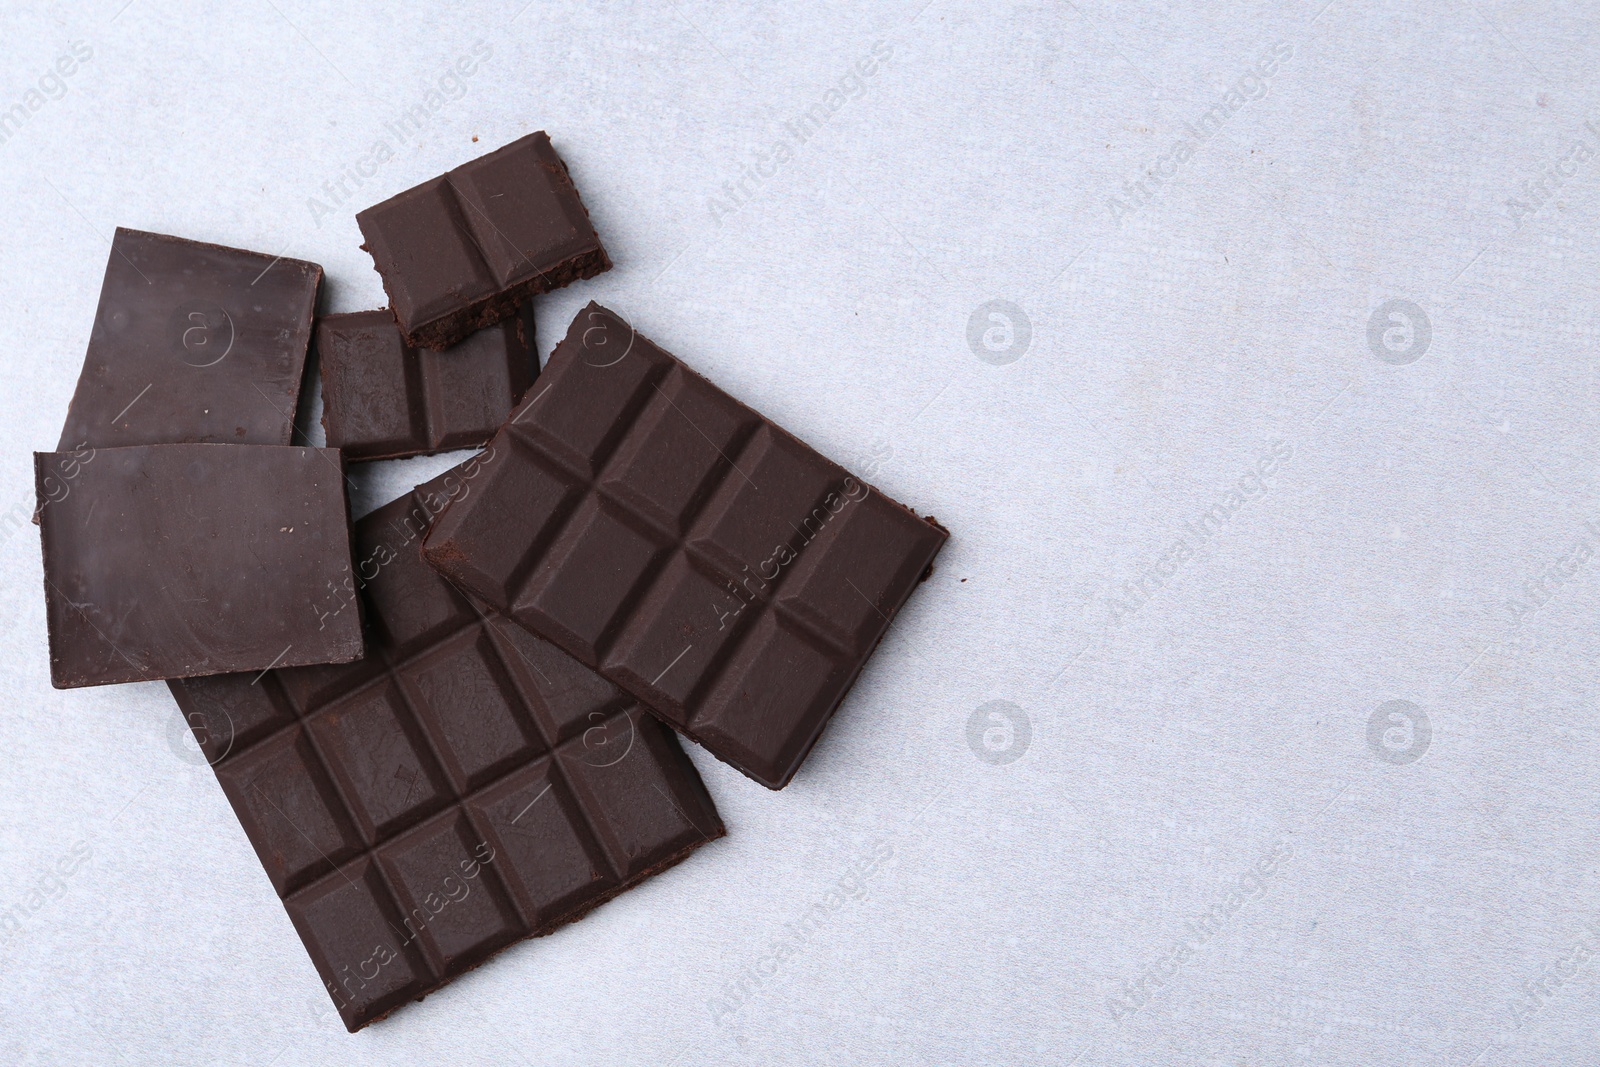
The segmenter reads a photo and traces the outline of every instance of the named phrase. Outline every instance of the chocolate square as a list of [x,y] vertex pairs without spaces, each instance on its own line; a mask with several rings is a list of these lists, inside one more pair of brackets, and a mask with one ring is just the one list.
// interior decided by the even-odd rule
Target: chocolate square
[[287,665],[349,662],[363,655],[359,613],[336,610],[352,574],[343,466],[337,450],[265,445],[167,444],[35,454],[53,685],[60,688],[185,677]]
[[59,452],[77,448],[201,442],[290,445],[322,270],[318,264],[119,227],[115,232],[85,361],[57,448]]
[[530,297],[599,274],[611,266],[566,167],[543,131],[536,132],[358,213],[357,220],[407,345],[437,349],[453,345],[473,331],[507,318]]

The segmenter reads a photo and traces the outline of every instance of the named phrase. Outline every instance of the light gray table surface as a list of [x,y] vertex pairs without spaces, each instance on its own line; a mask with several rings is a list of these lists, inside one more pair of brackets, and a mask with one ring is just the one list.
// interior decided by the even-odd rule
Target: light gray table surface
[[[575,1064],[1586,1065],[1600,1062],[1600,805],[1597,329],[1600,23],[1592,5],[1348,0],[1237,4],[900,0],[876,4],[550,3],[323,4],[311,0],[10,2],[0,12],[0,195],[7,209],[0,255],[0,567],[0,1062],[24,1064]],[[689,745],[730,836],[554,936],[524,944],[359,1035],[346,1034],[257,859],[160,683],[60,692],[50,688],[30,452],[54,446],[85,351],[113,227],[124,225],[313,260],[327,268],[326,309],[349,312],[384,302],[353,212],[537,128],[552,132],[617,266],[537,302],[544,355],[585,301],[599,299],[728,390],[950,529],[953,537],[790,788],[771,794]],[[462,455],[362,469],[355,510],[371,510]]]

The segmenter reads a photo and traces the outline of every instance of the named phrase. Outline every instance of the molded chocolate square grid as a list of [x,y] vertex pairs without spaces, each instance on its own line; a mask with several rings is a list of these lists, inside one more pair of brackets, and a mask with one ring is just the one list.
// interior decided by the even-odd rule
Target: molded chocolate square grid
[[590,303],[548,361],[540,386],[496,435],[474,492],[445,509],[425,540],[425,558],[459,586],[597,669],[710,752],[772,789],[785,786],[948,535],[941,527],[876,492],[643,338],[613,313]]
[[[550,932],[724,833],[721,822],[692,765],[669,732],[618,690],[553,646],[475,609],[420,561],[415,544],[431,512],[441,506],[440,480],[374,513],[356,526],[371,634],[368,658],[356,664],[193,679],[170,686],[350,1031],[434,990],[516,940]],[[471,462],[456,470],[450,493],[471,491]]]
[[611,265],[565,166],[543,131],[538,131],[358,213],[356,219],[408,344],[438,349],[454,343],[473,331],[507,317],[533,294],[547,292],[607,270]]
[[539,370],[534,344],[534,318],[531,303],[524,304],[512,318],[474,333],[440,352],[407,346],[392,315],[387,309],[318,317],[315,333],[323,391],[323,422],[329,447],[341,448],[348,460],[363,460],[404,457],[479,446],[487,442],[525,392]]

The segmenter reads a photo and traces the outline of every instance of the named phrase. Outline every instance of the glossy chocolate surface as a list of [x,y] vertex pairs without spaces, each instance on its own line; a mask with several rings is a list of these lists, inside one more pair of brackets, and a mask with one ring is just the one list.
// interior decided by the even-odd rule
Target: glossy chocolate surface
[[590,665],[712,753],[771,789],[787,784],[949,534],[865,484],[639,335],[612,312],[590,303],[554,351],[536,389],[494,438],[475,491],[447,507],[424,542],[426,559],[461,588]]
[[454,344],[472,332],[511,316],[528,298],[601,273],[611,266],[567,169],[545,133],[540,130],[358,213],[357,221],[408,345],[438,349]]
[[341,458],[336,450],[264,445],[164,444],[35,454],[52,678],[57,688],[194,676],[288,665],[347,662],[363,655],[358,612],[338,612],[339,593],[352,579],[348,516]]
[[200,442],[290,445],[322,270],[313,263],[118,227],[115,232],[87,353],[57,450]]
[[363,519],[356,526],[358,583],[368,622],[368,656],[358,663],[173,682],[171,687],[347,1026],[352,1031],[439,987],[517,940],[554,930],[724,833],[699,777],[672,735],[624,693],[550,644],[472,605],[422,562],[417,547],[431,515],[454,495],[467,500],[477,489],[475,460]]

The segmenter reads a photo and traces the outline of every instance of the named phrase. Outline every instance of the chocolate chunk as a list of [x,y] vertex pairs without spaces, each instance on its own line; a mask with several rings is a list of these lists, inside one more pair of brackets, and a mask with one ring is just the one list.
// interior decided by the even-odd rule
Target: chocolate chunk
[[291,439],[322,270],[317,264],[118,227],[115,233],[88,350],[57,450],[198,442],[288,445]]
[[949,534],[858,480],[643,338],[610,311],[590,303],[548,360],[540,389],[520,406],[494,439],[474,489],[445,510],[424,542],[426,558],[457,585],[576,656],[720,758],[771,789],[787,785],[897,612],[926,572]]
[[723,826],[699,778],[672,735],[621,692],[548,643],[475,608],[423,563],[416,548],[431,513],[452,496],[469,496],[481,471],[475,459],[356,523],[356,555],[369,628],[367,659],[341,667],[294,669],[169,683],[350,1031],[428,993],[517,940],[549,932],[723,834]]
[[315,334],[323,387],[324,423],[328,446],[342,449],[349,460],[395,458],[480,446],[489,440],[538,373],[531,302],[514,317],[475,333],[441,352],[407,347],[390,311],[382,310],[319,317]]
[[357,220],[407,344],[441,350],[476,330],[509,317],[528,298],[601,273],[611,266],[566,167],[541,130],[356,214]]
[[363,655],[358,612],[337,610],[352,573],[347,509],[340,455],[336,450],[260,445],[170,444],[35,454],[52,678],[56,688],[163,679],[290,665],[347,662]]

